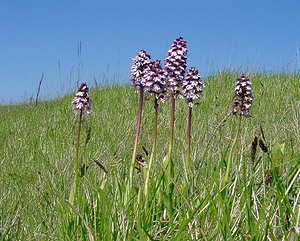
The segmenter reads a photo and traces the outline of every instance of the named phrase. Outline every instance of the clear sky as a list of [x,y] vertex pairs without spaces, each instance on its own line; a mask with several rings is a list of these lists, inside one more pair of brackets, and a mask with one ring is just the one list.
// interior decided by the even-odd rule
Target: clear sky
[[203,78],[215,72],[229,68],[240,72],[299,71],[300,35],[300,0],[274,0],[180,0],[41,0],[0,0],[0,81],[2,89],[0,96],[0,103],[14,103],[27,100],[31,96],[35,97],[42,71],[45,77],[41,89],[41,98],[54,98],[76,89],[77,79],[93,87],[95,77],[102,85],[112,81],[116,83],[128,83],[130,76],[131,59],[142,49],[146,50],[151,56],[153,60],[158,59],[164,60],[167,51],[175,38],[181,36],[187,41],[188,53],[188,66],[198,68]]

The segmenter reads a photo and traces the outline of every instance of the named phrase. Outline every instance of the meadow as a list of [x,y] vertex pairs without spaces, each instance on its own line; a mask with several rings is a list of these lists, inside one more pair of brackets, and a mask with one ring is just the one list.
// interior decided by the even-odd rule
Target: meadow
[[[170,101],[160,105],[156,154],[151,172],[148,197],[144,196],[145,173],[153,141],[153,101],[145,101],[138,152],[146,165],[134,169],[133,184],[129,197],[126,193],[133,147],[139,97],[132,87],[126,86],[114,86],[103,88],[91,88],[92,112],[87,119],[90,132],[85,127],[86,119],[82,127],[80,159],[81,163],[81,176],[79,180],[79,196],[72,206],[68,200],[74,177],[76,132],[78,117],[74,115],[71,103],[74,93],[52,101],[42,101],[37,104],[28,104],[1,106],[0,136],[1,140],[0,163],[0,240],[297,240],[300,223],[300,136],[299,132],[300,106],[299,90],[300,86],[300,76],[296,74],[274,73],[251,73],[247,75],[252,82],[254,99],[251,108],[251,117],[242,120],[240,133],[234,149],[229,179],[225,186],[220,185],[226,172],[228,153],[235,134],[237,117],[230,114],[235,82],[241,73],[225,71],[206,78],[203,94],[193,109],[190,164],[188,171],[183,165],[186,153],[186,132],[188,108],[183,99],[176,102],[173,155],[174,173],[169,175],[161,162],[168,152],[170,113]],[[162,186],[166,178],[172,186],[172,191],[164,194]],[[253,139],[258,142],[255,154]],[[187,176],[189,181],[187,189],[184,183]],[[88,143],[84,144],[89,133]]]

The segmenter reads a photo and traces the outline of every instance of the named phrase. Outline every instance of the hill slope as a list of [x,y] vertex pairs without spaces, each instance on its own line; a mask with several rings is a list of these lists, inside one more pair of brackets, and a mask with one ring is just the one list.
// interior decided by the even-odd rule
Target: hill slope
[[[300,77],[295,75],[271,74],[258,74],[250,76],[253,86],[254,98],[251,110],[252,118],[243,118],[241,130],[234,152],[233,164],[229,182],[225,189],[220,190],[220,182],[226,170],[228,150],[233,140],[236,126],[236,118],[230,115],[235,80],[240,75],[224,72],[208,78],[205,82],[206,86],[198,105],[194,108],[192,121],[191,170],[185,171],[183,162],[185,156],[186,138],[187,107],[183,100],[177,100],[176,105],[174,155],[175,172],[171,196],[166,196],[160,191],[164,178],[164,171],[160,165],[168,150],[169,138],[170,102],[162,104],[159,116],[158,142],[157,153],[152,173],[149,200],[143,200],[143,175],[135,175],[134,189],[129,203],[124,207],[124,196],[133,146],[138,104],[138,94],[128,87],[115,87],[92,90],[91,95],[93,102],[92,113],[88,120],[92,133],[85,152],[82,145],[80,158],[88,167],[86,174],[80,180],[80,197],[74,208],[78,211],[72,214],[66,202],[74,176],[75,142],[77,118],[73,113],[71,103],[73,96],[67,96],[61,99],[49,102],[42,102],[37,105],[0,106],[1,121],[0,126],[1,147],[0,158],[1,173],[0,178],[0,239],[5,240],[93,240],[145,240],[242,240],[260,240],[267,237],[273,240],[277,240],[283,237],[295,226],[299,226],[300,164],[300,144],[299,125],[300,101],[299,97]],[[153,104],[151,100],[145,102],[138,153],[148,162],[145,149],[150,152],[152,146],[153,118]],[[254,161],[251,160],[251,144],[255,135],[263,141],[270,153],[279,146],[276,165],[271,163],[273,159],[258,147]],[[190,179],[189,190],[182,189],[186,172]],[[82,144],[85,141],[86,131],[83,127]],[[107,173],[96,164],[95,160],[103,165]]]

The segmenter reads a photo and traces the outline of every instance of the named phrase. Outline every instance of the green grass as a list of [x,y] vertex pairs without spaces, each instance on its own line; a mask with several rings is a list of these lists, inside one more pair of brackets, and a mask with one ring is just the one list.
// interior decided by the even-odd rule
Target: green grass
[[[158,117],[158,132],[156,156],[151,172],[148,200],[144,200],[144,176],[135,174],[130,199],[124,206],[124,198],[133,148],[139,96],[131,87],[114,87],[91,91],[91,97],[93,101],[92,113],[89,119],[92,134],[85,154],[81,151],[81,158],[89,167],[86,174],[80,179],[79,188],[81,194],[74,206],[70,208],[67,202],[74,177],[76,131],[78,118],[74,116],[71,104],[73,96],[66,96],[58,100],[31,105],[1,106],[0,136],[1,140],[0,163],[0,240],[278,240],[287,239],[290,230],[296,226],[300,226],[300,136],[299,132],[300,108],[299,90],[300,86],[300,76],[291,74],[256,74],[248,76],[252,82],[254,98],[251,110],[252,118],[242,118],[241,131],[234,151],[228,184],[222,190],[220,185],[226,170],[228,152],[235,133],[236,118],[230,115],[225,118],[230,113],[235,80],[240,74],[223,72],[206,79],[206,86],[199,104],[193,109],[190,169],[187,174],[191,181],[188,190],[184,190],[185,176],[184,162],[186,149],[186,131],[188,108],[183,100],[177,100],[176,105],[173,156],[175,175],[171,176],[172,192],[163,193],[164,179],[170,177],[163,171],[162,162],[168,151],[169,139],[170,102],[161,105],[161,110]],[[146,100],[142,121],[140,143],[138,151],[148,163],[149,159],[141,147],[151,151],[153,134],[153,103]],[[251,144],[254,136],[261,136],[262,127],[269,153],[264,153],[258,147],[254,163],[250,158]],[[265,185],[266,177],[270,170],[273,174],[269,184]],[[98,160],[107,169],[106,174],[93,160]],[[86,133],[83,125],[82,134],[82,148]],[[284,144],[284,150],[281,149],[279,144]],[[201,158],[200,166],[196,168]]]

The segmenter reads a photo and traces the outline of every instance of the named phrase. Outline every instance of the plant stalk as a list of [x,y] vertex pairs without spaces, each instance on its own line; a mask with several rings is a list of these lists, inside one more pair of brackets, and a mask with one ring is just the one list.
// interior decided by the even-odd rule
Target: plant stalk
[[230,171],[230,169],[233,157],[233,151],[239,134],[241,125],[242,114],[239,114],[237,122],[237,126],[235,136],[231,146],[228,158],[226,173],[225,178],[223,184],[223,188],[228,182]]
[[130,191],[132,189],[133,179],[133,173],[134,167],[136,160],[137,151],[140,133],[140,129],[142,117],[143,104],[144,88],[143,86],[140,86],[139,91],[140,94],[139,101],[138,117],[136,126],[135,141],[134,145],[132,158],[130,167],[129,176],[129,180],[127,186],[125,200],[125,204],[128,200]]
[[79,159],[79,155],[80,137],[82,121],[83,111],[81,108],[80,112],[78,125],[77,134],[76,146],[75,161],[75,175],[73,184],[69,198],[69,201],[72,206],[74,206],[75,197],[76,199],[77,197],[77,192],[79,181],[79,170],[80,166]]
[[170,129],[170,137],[169,150],[168,155],[170,159],[171,157],[171,155],[173,147],[174,132],[175,118],[175,94],[172,94],[171,97],[171,112]]
[[191,132],[192,116],[192,107],[189,107],[188,117],[187,130],[187,142],[186,159],[186,172],[190,171],[189,170],[190,162],[190,154],[191,138]]
[[157,136],[157,132],[158,116],[158,101],[156,97],[155,96],[154,103],[154,121],[153,138],[153,144],[151,152],[150,157],[148,168],[146,176],[145,187],[145,194],[146,202],[147,200],[149,185],[150,174],[153,161],[156,149]]

